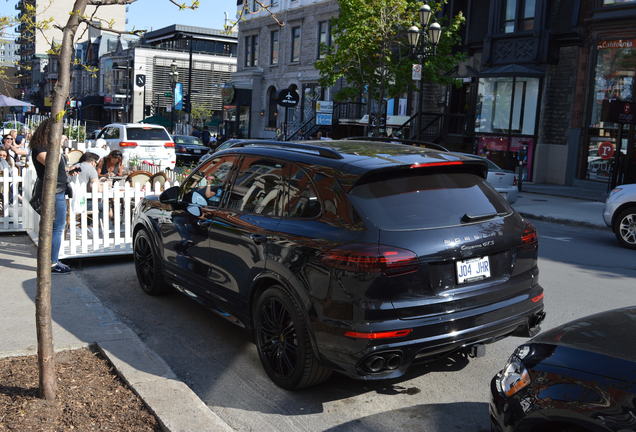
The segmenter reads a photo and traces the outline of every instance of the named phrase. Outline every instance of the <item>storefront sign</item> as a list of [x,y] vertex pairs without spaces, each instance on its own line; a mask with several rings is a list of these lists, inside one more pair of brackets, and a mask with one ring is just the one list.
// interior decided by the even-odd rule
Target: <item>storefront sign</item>
[[235,94],[235,88],[234,86],[230,84],[226,84],[221,90],[223,103],[226,105],[232,104],[234,102]]
[[614,156],[615,152],[614,144],[608,141],[604,141],[606,142],[601,142],[598,147],[598,154],[602,159],[606,160],[610,159]]
[[316,113],[316,125],[326,125],[324,126],[332,125],[332,113]]
[[283,89],[279,94],[278,101],[278,105],[289,108],[294,107],[298,105],[300,99],[299,94],[295,91],[288,89]]
[[317,101],[316,104],[316,112],[321,113],[332,113],[333,111],[333,101]]
[[636,124],[636,103],[624,102],[616,100],[603,100],[603,104],[601,118],[603,121],[617,123]]
[[631,48],[636,46],[636,39],[618,39],[620,40],[602,41],[597,44],[597,49],[620,49]]

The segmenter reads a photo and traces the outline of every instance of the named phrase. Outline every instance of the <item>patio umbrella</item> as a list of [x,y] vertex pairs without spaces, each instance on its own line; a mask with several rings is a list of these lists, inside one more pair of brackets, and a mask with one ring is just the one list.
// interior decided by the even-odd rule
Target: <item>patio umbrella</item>
[[8,96],[2,95],[0,95],[0,107],[11,107],[16,106],[27,107],[32,106],[32,104],[15,99]]

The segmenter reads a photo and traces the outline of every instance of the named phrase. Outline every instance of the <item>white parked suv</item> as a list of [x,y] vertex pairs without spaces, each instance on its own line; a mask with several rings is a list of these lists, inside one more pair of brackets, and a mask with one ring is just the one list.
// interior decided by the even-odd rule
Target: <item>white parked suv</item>
[[98,135],[95,141],[96,146],[99,146],[104,139],[110,150],[121,150],[123,157],[123,161],[126,166],[131,159],[136,159],[140,162],[146,162],[157,165],[164,169],[166,168],[173,169],[176,162],[175,145],[173,139],[163,126],[157,125],[138,123],[113,123],[104,127]]
[[628,248],[636,249],[636,184],[627,184],[617,187],[612,190],[607,198],[603,214],[604,220],[607,225],[611,227],[621,245]]

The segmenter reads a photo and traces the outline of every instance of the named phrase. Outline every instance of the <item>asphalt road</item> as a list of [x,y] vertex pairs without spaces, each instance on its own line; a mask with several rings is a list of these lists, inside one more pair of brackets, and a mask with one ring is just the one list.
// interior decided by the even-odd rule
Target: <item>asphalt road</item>
[[[336,374],[325,384],[298,392],[287,392],[273,385],[262,370],[256,350],[247,332],[208,312],[182,295],[155,298],[144,295],[138,286],[131,258],[97,259],[74,263],[81,276],[99,298],[137,332],[149,347],[157,352],[207,405],[238,431],[385,431],[389,430],[416,431],[489,431],[487,403],[490,379],[502,366],[514,348],[523,342],[521,338],[511,337],[488,346],[485,357],[468,361],[451,359],[426,367],[420,367],[398,382],[369,383],[352,380]],[[535,222],[540,238],[540,281],[544,287],[547,317],[542,327],[547,329],[575,318],[636,302],[636,251],[621,249],[609,231]]]

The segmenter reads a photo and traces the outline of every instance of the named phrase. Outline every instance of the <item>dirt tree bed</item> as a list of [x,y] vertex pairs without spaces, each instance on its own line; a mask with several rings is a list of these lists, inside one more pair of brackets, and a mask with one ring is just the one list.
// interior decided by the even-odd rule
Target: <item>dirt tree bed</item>
[[73,350],[56,354],[58,386],[57,401],[49,402],[39,399],[37,357],[33,356],[0,359],[0,431],[40,432],[79,431],[162,431],[159,423],[142,401],[118,376],[109,362],[100,354],[88,349]]

